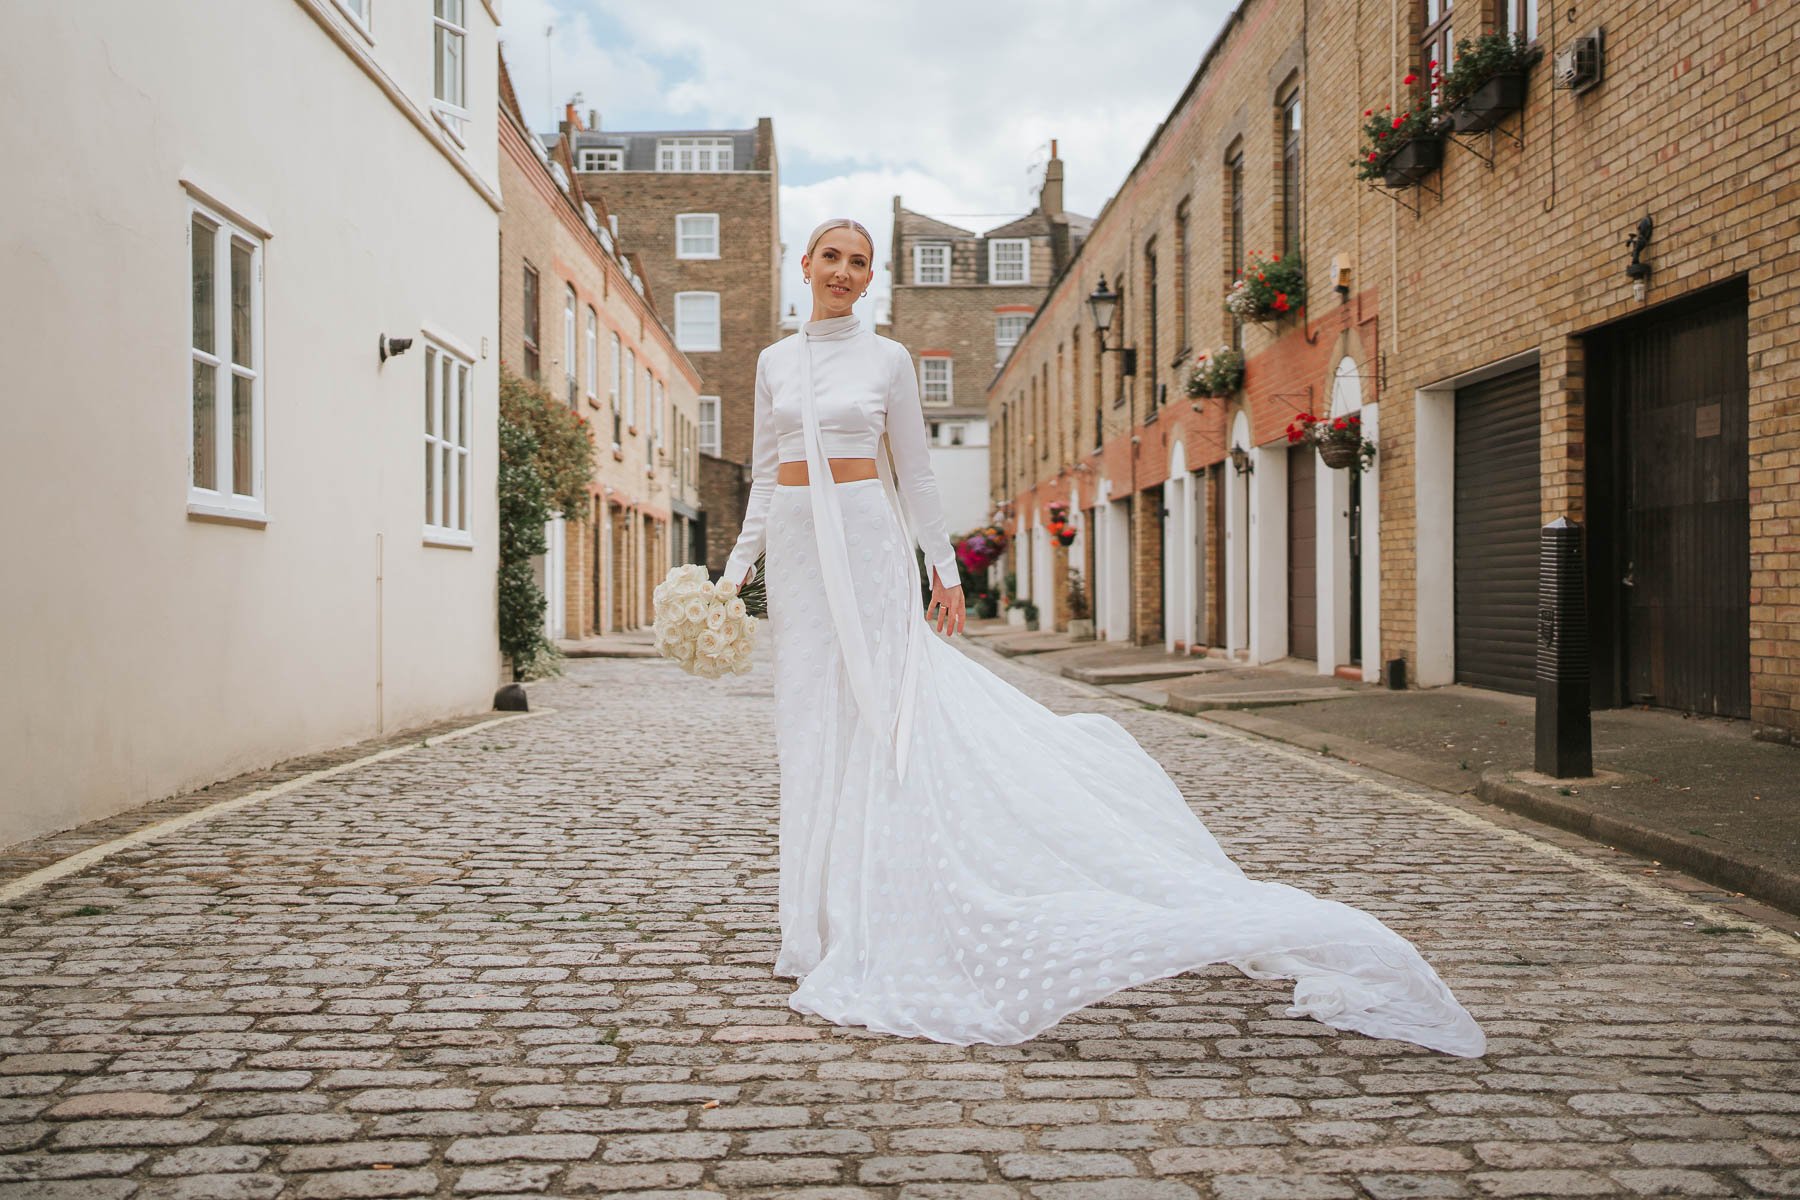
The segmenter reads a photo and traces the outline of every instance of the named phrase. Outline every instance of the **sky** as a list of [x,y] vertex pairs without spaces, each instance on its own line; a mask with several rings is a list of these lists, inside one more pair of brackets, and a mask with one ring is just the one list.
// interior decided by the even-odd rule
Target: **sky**
[[868,321],[885,310],[892,199],[898,193],[905,207],[980,232],[1031,210],[1053,137],[1064,163],[1064,209],[1094,217],[1123,179],[1184,88],[1233,6],[1226,0],[887,0],[883,3],[806,0],[500,0],[502,50],[528,120],[537,132],[553,132],[563,104],[578,93],[581,114],[597,109],[602,129],[749,128],[762,116],[772,117],[781,179],[782,309],[810,315],[799,263],[810,230],[827,216],[854,216],[876,236],[876,277],[856,310]]

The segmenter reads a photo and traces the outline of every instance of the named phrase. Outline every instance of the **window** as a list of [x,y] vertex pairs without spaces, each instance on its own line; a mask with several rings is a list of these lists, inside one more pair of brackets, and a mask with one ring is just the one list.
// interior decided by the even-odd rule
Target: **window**
[[699,396],[699,448],[701,452],[716,456],[721,455],[720,442],[720,396]]
[[586,316],[585,347],[586,357],[585,389],[590,402],[596,402],[598,375],[598,336],[597,313],[593,307],[589,305]]
[[624,149],[615,147],[586,147],[579,150],[578,169],[584,172],[611,171],[623,170]]
[[365,34],[371,33],[370,10],[371,0],[337,0],[337,5],[361,30]]
[[613,422],[612,444],[615,450],[620,448],[623,439],[621,397],[623,362],[621,340],[619,334],[615,332],[611,336],[611,356],[612,372],[609,399]]
[[263,471],[262,287],[263,239],[210,208],[190,200],[191,408],[190,510],[262,515],[264,506]]
[[1281,197],[1283,253],[1289,256],[1297,255],[1301,251],[1300,94],[1297,87],[1282,104],[1282,192]]
[[465,42],[464,7],[467,0],[434,0],[433,42],[434,81],[433,112],[460,145],[463,139],[468,113],[465,107]]
[[578,408],[577,376],[577,328],[576,324],[577,300],[573,285],[566,287],[563,341],[567,404],[572,411]]
[[524,374],[533,381],[540,378],[540,359],[539,342],[540,332],[538,286],[538,274],[530,264],[523,265],[523,318]]
[[[1228,290],[1244,263],[1244,177],[1242,148],[1238,147],[1232,151],[1227,161],[1228,215],[1227,239],[1229,252],[1225,265],[1225,285]],[[1233,316],[1231,320],[1231,345],[1237,349],[1242,349],[1242,322]]]
[[658,170],[685,172],[723,172],[732,170],[732,141],[728,138],[661,138],[658,143]]
[[1157,375],[1161,365],[1159,357],[1158,268],[1157,251],[1154,237],[1145,244],[1144,253],[1147,310],[1146,335],[1149,368],[1149,389],[1148,406],[1154,410],[1158,402]]
[[1029,238],[1008,238],[989,240],[989,281],[993,284],[1029,284]]
[[675,294],[676,338],[678,347],[684,351],[716,351],[720,349],[720,315],[719,292],[681,292]]
[[1538,37],[1538,0],[1499,0],[1498,23],[1500,33],[1522,33],[1528,42],[1535,42]]
[[930,422],[931,442],[940,446],[961,446],[966,443],[968,426],[966,422]]
[[922,243],[915,246],[913,282],[920,285],[947,285],[950,280],[950,245],[943,243]]
[[470,541],[469,498],[471,492],[470,449],[472,427],[470,386],[471,364],[435,343],[425,343],[424,483],[426,537],[466,544]]
[[627,429],[635,432],[636,420],[636,355],[633,349],[627,348],[625,354],[624,381],[624,418]]
[[1175,334],[1180,346],[1180,356],[1184,358],[1192,340],[1188,329],[1189,233],[1189,202],[1185,197],[1176,207],[1174,230],[1174,265]]
[[719,218],[717,213],[688,213],[676,215],[676,228],[677,257],[684,259],[716,259],[720,257],[719,242]]
[[[1453,17],[1455,0],[1423,0],[1424,9],[1423,22],[1425,31],[1421,47],[1422,74],[1429,80],[1435,76],[1429,64],[1436,62],[1436,77],[1448,74],[1453,64],[1454,52]],[[1431,91],[1432,105],[1437,103],[1437,89]]]
[[1002,313],[995,316],[995,328],[996,366],[1004,364],[1021,337],[1031,318],[1031,314],[1015,313]]
[[949,406],[953,403],[952,382],[952,359],[947,355],[921,356],[922,386],[921,399],[923,405]]

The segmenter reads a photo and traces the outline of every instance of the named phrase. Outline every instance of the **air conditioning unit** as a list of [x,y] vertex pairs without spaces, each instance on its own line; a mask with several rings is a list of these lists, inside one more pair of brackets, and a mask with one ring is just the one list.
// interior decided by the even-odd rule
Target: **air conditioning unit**
[[1600,82],[1603,72],[1603,31],[1597,28],[1587,34],[1576,37],[1556,53],[1554,61],[1555,87],[1579,94],[1592,88]]

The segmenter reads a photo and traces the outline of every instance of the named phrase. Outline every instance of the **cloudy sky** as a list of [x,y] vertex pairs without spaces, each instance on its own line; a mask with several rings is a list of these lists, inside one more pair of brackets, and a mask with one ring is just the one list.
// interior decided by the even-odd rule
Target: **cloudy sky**
[[552,131],[561,105],[579,92],[581,110],[596,109],[603,129],[748,128],[762,115],[773,118],[781,176],[784,312],[790,302],[809,314],[798,262],[808,232],[826,216],[849,215],[867,224],[878,240],[876,280],[858,310],[868,320],[887,291],[886,262],[892,201],[980,232],[1031,209],[1052,137],[1065,164],[1065,208],[1094,216],[1121,181],[1183,88],[1233,6],[1226,0],[889,0],[873,4],[842,0],[501,0],[503,52],[527,117],[538,132]]

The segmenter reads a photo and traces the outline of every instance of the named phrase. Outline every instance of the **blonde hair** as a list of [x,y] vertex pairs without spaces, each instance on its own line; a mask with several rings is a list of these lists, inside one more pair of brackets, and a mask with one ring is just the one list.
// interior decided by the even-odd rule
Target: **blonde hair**
[[828,219],[822,222],[812,231],[807,244],[805,254],[810,257],[817,243],[823,235],[831,229],[847,227],[853,229],[868,241],[872,257],[874,246],[873,237],[861,223],[849,218],[838,217]]

